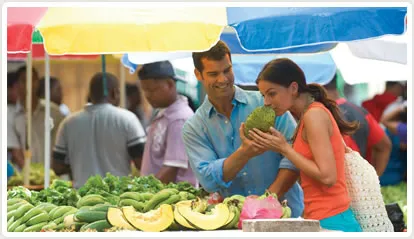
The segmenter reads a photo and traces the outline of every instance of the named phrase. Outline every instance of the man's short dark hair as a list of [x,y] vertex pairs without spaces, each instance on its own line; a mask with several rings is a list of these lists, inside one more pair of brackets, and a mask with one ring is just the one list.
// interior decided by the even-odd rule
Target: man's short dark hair
[[231,56],[229,47],[228,47],[224,41],[219,40],[216,45],[213,46],[210,50],[203,52],[193,52],[192,54],[193,62],[195,67],[199,72],[203,72],[203,68],[202,59],[205,58],[209,60],[219,61],[223,59],[228,54],[231,61]]
[[[44,77],[40,80],[39,84],[38,95],[40,97],[44,97],[45,93],[45,77]],[[60,83],[58,79],[59,78],[53,77],[51,75],[50,80],[50,89],[54,88],[55,85]]]
[[[19,80],[19,79],[21,75],[21,74],[25,73],[27,68],[26,65],[24,65],[17,69],[17,70],[15,74],[16,74],[16,79]],[[32,78],[36,80],[40,79],[39,78],[39,75],[37,71],[33,66],[32,68],[32,72],[33,76]]]
[[386,88],[388,88],[392,87],[396,85],[401,85],[401,83],[396,81],[386,81]]
[[139,89],[139,87],[135,84],[128,83],[125,85],[126,89],[126,96],[128,97],[132,95],[137,95],[138,101],[139,106],[141,103],[141,89]]
[[[108,95],[106,97],[104,94],[103,77],[103,73],[101,72],[97,72],[92,78],[89,85],[89,93],[90,99],[94,102],[99,102],[105,99]],[[106,72],[105,74],[106,82],[106,88],[108,93],[113,89],[117,87],[118,87],[118,80],[116,76],[110,73]]]
[[328,90],[337,90],[337,73],[335,73],[333,77],[329,83],[323,86]]

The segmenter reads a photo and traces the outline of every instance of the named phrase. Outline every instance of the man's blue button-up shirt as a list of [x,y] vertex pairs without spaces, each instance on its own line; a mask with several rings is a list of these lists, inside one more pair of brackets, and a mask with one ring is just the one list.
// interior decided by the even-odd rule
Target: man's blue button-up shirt
[[[259,92],[255,91],[246,91],[235,86],[236,91],[232,104],[234,105],[230,119],[217,112],[207,97],[197,111],[194,116],[187,121],[183,129],[183,138],[191,167],[200,183],[207,192],[218,192],[224,197],[236,194],[245,195],[261,195],[274,182],[280,168],[284,168],[297,171],[296,167],[287,159],[278,153],[269,151],[262,154],[251,159],[232,181],[226,182],[223,181],[223,163],[225,159],[236,151],[241,146],[241,140],[239,134],[239,128],[241,124],[254,109],[264,104],[263,98]],[[295,183],[291,189],[284,196],[292,210],[292,217],[298,217],[302,215],[303,209],[303,192],[298,183]],[[291,139],[296,127],[296,122],[290,113],[286,112],[284,115],[277,117],[275,124],[275,128],[283,134],[286,139]]]

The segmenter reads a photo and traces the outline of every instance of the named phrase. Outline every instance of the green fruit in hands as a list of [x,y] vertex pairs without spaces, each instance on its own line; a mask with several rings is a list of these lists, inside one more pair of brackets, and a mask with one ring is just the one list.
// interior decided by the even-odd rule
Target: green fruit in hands
[[255,128],[256,128],[263,132],[269,132],[270,127],[274,126],[274,124],[276,116],[274,111],[271,107],[265,106],[260,106],[262,107],[258,107],[251,112],[247,118],[245,124],[244,133],[246,137],[250,139],[249,135],[249,131]]

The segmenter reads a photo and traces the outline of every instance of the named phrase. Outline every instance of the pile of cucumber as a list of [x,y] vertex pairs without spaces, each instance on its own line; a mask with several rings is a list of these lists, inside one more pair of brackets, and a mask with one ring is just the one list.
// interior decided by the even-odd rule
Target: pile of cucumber
[[44,226],[48,224],[51,219],[50,214],[51,211],[57,212],[58,207],[52,204],[48,203],[41,203],[36,206],[34,206],[25,200],[18,198],[7,200],[7,212],[8,210],[7,219],[7,230],[10,232],[36,232],[41,231]]

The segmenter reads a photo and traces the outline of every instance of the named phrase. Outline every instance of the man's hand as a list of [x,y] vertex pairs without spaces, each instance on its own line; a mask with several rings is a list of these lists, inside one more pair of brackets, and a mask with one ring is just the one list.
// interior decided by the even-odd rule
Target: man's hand
[[245,127],[244,123],[242,123],[239,130],[239,134],[241,139],[242,145],[241,143],[240,149],[245,153],[247,157],[252,158],[261,154],[262,154],[267,151],[265,147],[258,143],[254,141],[247,138],[244,134],[244,127]]
[[12,157],[12,162],[13,162],[21,169],[23,169],[24,165],[24,155],[22,150],[20,149],[11,149]]
[[269,133],[265,133],[256,128],[252,130],[249,134],[252,138],[254,142],[254,144],[259,146],[264,149],[276,152],[283,154],[291,147],[285,139],[283,135],[278,131],[272,127],[270,127],[270,131]]
[[279,198],[283,197],[284,195],[297,181],[299,177],[299,173],[289,169],[280,169],[276,178],[274,182],[269,186],[268,190],[273,193],[276,193]]
[[165,184],[167,184],[171,182],[175,182],[177,177],[178,169],[180,168],[167,166],[164,165],[158,172],[155,176],[157,178],[162,182]]

